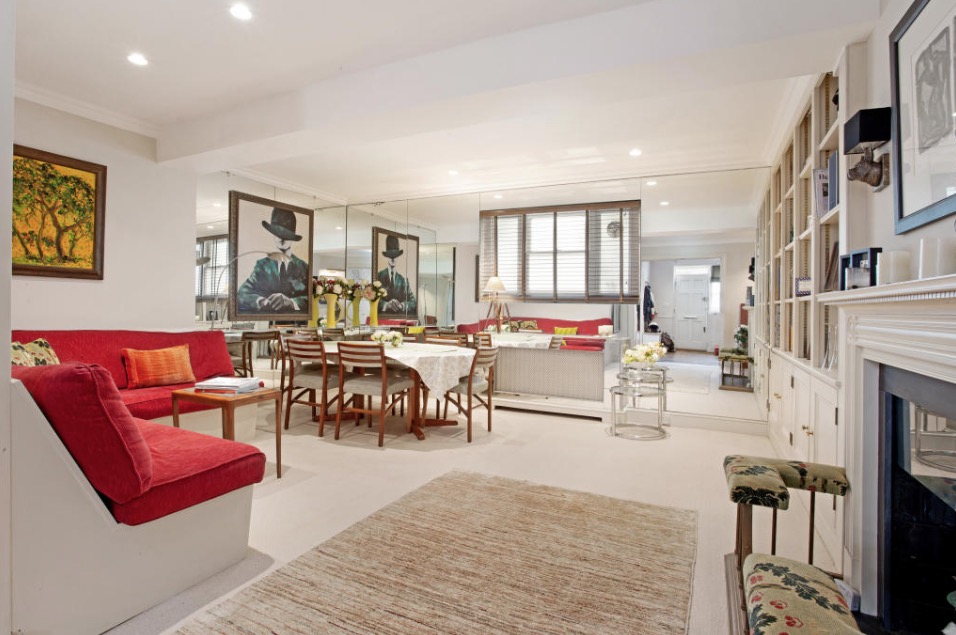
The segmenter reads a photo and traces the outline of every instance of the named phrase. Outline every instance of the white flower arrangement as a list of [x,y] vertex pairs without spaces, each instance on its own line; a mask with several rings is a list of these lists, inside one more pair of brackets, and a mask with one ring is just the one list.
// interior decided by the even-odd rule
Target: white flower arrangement
[[371,337],[371,341],[382,344],[386,344],[395,347],[401,346],[403,342],[403,337],[400,331],[388,331],[380,330],[372,333]]
[[635,364],[654,364],[660,360],[667,352],[665,347],[658,342],[653,343],[640,344],[633,348],[624,349],[623,358],[623,363],[626,365]]

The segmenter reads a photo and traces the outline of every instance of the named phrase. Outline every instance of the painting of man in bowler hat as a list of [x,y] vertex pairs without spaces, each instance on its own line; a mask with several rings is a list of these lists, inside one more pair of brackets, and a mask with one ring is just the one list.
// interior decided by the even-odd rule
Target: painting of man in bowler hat
[[[243,245],[241,232],[234,253],[238,253],[237,259],[249,252],[263,255],[255,263],[251,271],[235,292],[237,315],[261,315],[273,318],[305,320],[309,318],[311,306],[310,295],[311,265],[293,251],[301,251],[301,246],[310,245],[304,255],[311,253],[311,210],[300,210],[271,201],[264,201],[271,206],[271,213],[257,205],[258,210],[250,206],[248,213],[252,222],[259,220],[258,227],[253,231],[264,232]],[[238,225],[247,227],[247,232],[252,232],[256,226],[247,221]],[[310,239],[302,243],[306,231]],[[261,249],[247,249],[255,245]],[[268,220],[261,218],[269,213]],[[298,229],[301,220],[302,228]]]
[[[374,269],[377,270],[377,278],[387,293],[380,308],[380,315],[400,315],[409,319],[417,318],[417,302],[415,292],[415,286],[417,281],[418,247],[418,237],[400,234],[379,228],[373,228],[373,243],[376,247],[376,261]],[[410,251],[406,255],[406,248]]]

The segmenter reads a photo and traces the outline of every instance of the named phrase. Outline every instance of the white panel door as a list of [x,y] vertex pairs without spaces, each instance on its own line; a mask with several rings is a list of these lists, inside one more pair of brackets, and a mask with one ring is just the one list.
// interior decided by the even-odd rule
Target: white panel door
[[675,278],[675,334],[674,338],[676,347],[680,349],[703,350],[707,349],[707,338],[706,334],[709,302],[710,275],[680,275]]

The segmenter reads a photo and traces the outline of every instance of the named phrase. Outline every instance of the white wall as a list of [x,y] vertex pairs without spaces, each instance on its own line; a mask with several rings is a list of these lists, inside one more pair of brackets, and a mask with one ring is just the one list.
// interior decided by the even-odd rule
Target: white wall
[[100,281],[18,276],[12,279],[11,302],[13,328],[184,328],[194,326],[196,177],[192,174],[156,164],[154,140],[19,99],[15,101],[14,137],[15,143],[107,166],[105,224],[104,279]]
[[[9,371],[1,372],[10,367],[0,363],[0,520],[0,581],[0,633],[10,633],[12,628],[11,611],[11,461],[11,427]],[[13,137],[13,102],[15,7],[14,0],[0,0],[0,147],[12,149]],[[12,227],[12,155],[7,151],[0,162],[0,226]],[[0,299],[10,299],[10,284],[11,240],[0,241]],[[10,302],[1,302],[8,309],[0,311],[0,341],[8,341],[10,328]]]

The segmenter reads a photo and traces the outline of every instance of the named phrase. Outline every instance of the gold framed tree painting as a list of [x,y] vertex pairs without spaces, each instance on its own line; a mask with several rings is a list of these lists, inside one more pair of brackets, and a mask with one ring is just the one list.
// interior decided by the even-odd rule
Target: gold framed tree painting
[[14,275],[103,279],[103,245],[106,184],[106,166],[21,146],[15,144],[13,162],[12,266]]

